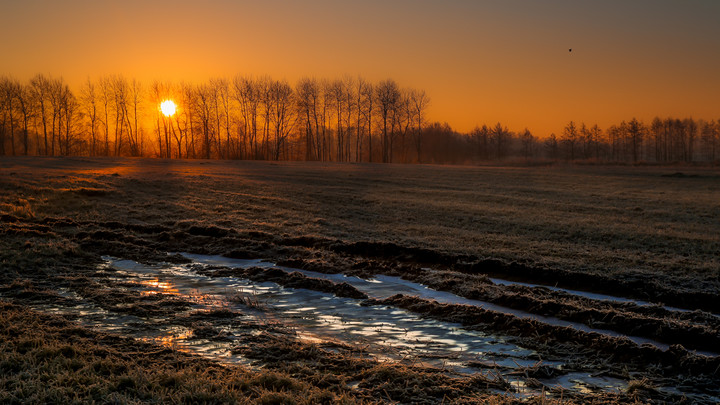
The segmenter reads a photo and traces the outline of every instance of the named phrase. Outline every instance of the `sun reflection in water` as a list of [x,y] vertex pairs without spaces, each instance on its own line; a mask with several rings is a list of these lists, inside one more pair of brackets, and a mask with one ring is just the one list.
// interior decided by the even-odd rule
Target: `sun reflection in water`
[[187,353],[190,352],[190,348],[181,343],[192,337],[192,333],[190,330],[183,328],[175,328],[162,335],[146,337],[141,337],[140,340],[152,343],[175,350]]
[[161,281],[157,278],[151,278],[149,279],[141,280],[137,283],[148,289],[141,292],[144,295],[165,294],[178,295],[179,291],[175,285],[167,281]]

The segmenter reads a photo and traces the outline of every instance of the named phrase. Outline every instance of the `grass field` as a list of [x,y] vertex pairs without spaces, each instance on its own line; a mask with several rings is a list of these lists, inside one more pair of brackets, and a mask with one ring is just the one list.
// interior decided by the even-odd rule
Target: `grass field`
[[[453,320],[466,328],[508,336],[546,357],[566,359],[565,369],[601,372],[627,381],[620,393],[578,391],[541,397],[546,401],[621,402],[636,400],[710,402],[718,398],[720,358],[693,354],[684,348],[714,351],[720,343],[720,304],[720,169],[703,167],[648,167],[562,166],[534,167],[456,167],[395,165],[154,160],[150,159],[18,158],[0,159],[0,295],[6,307],[4,322],[32,319],[38,328],[57,335],[56,325],[41,312],[43,304],[63,301],[56,292],[68,290],[108,310],[172,319],[181,306],[169,299],[149,301],[96,271],[106,255],[149,264],[184,260],[167,252],[183,252],[265,260],[323,273],[343,273],[363,276],[392,275],[461,296],[629,335],[658,340],[672,347],[663,351],[595,335],[451,305],[416,298],[396,297],[366,303],[401,308],[426,317]],[[505,386],[485,374],[449,376],[440,369],[414,369],[403,362],[377,363],[352,351],[340,359],[325,351],[314,352],[285,334],[261,342],[266,352],[248,352],[240,346],[258,344],[239,339],[237,349],[288,381],[284,387],[251,388],[262,373],[219,364],[212,367],[233,367],[234,380],[251,381],[241,389],[209,373],[207,377],[218,389],[189,388],[213,401],[307,402],[309,398],[353,402],[435,402],[512,401],[519,397],[501,395]],[[62,398],[133,401],[156,400],[185,401],[175,388],[145,383],[130,396],[112,376],[99,383],[86,367],[95,360],[81,355],[79,364],[59,372],[99,384],[99,391],[75,392],[71,381],[26,360],[7,360],[29,355],[17,351],[27,337],[6,332],[1,370],[5,402]],[[561,291],[489,282],[488,277],[640,299],[657,305],[609,302]],[[27,382],[52,378],[59,389],[29,397]],[[49,345],[48,358],[63,356],[54,339],[33,343],[33,350]],[[156,381],[148,365],[138,364],[139,380]],[[132,343],[112,345],[113,354],[122,357],[132,350]],[[283,274],[269,274],[262,279],[292,285]],[[181,371],[203,360],[183,356]],[[288,353],[286,361],[268,357],[267,352]],[[691,387],[681,392],[658,389],[675,385]],[[81,284],[105,289],[102,298]],[[684,308],[691,312],[670,311],[657,303]],[[318,282],[304,283],[302,288],[318,289]],[[168,358],[163,364],[170,370],[177,360]],[[422,388],[427,385],[446,387],[435,391]],[[17,377],[19,369],[33,377]],[[91,343],[103,346],[109,337]],[[343,388],[355,380],[357,388]],[[411,387],[397,388],[398,380]],[[522,400],[542,400],[531,395]]]

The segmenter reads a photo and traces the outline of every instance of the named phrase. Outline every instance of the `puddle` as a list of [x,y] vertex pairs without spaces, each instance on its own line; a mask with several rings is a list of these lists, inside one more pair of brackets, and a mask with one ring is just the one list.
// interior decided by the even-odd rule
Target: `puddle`
[[[288,325],[294,329],[295,336],[309,342],[339,342],[361,347],[368,354],[380,360],[393,360],[463,373],[502,373],[512,385],[518,396],[538,395],[542,392],[526,386],[523,378],[509,374],[516,370],[537,365],[540,356],[532,350],[518,346],[507,338],[464,329],[458,324],[426,319],[416,314],[395,307],[372,306],[360,306],[361,300],[337,297],[332,294],[302,289],[285,288],[271,282],[258,282],[232,277],[211,277],[198,274],[188,265],[147,266],[126,260],[108,259],[107,265],[123,273],[124,282],[135,279],[135,288],[150,291],[170,291],[194,302],[199,309],[223,308],[248,313],[248,308],[234,303],[228,298],[236,294],[250,295],[262,310],[250,310],[264,322]],[[339,275],[329,275],[302,271],[310,276],[321,276],[332,281],[348,282],[378,298],[388,297],[401,292],[409,293],[416,290],[416,285],[397,278],[381,276],[373,281]],[[271,263],[211,256],[185,255],[196,263],[232,267],[276,267]],[[554,384],[548,380],[547,386],[561,385],[565,389],[598,384],[592,377]],[[181,332],[172,344],[193,350],[192,346],[185,343]],[[545,366],[562,369],[563,362],[542,361]],[[235,332],[231,326],[227,331],[231,334]]]
[[[239,364],[252,368],[252,361],[239,355],[231,353],[232,341],[219,342],[195,337],[189,328],[175,325],[168,325],[161,317],[142,317],[108,311],[82,298],[76,293],[65,288],[56,289],[58,295],[67,299],[62,306],[49,304],[36,304],[32,306],[36,310],[58,315],[69,316],[82,325],[97,331],[132,337],[142,341],[153,343],[186,353],[199,354],[207,358],[228,363]],[[121,282],[129,282],[138,286],[142,293],[151,294],[169,294],[176,295],[181,294],[171,281],[154,277],[150,277],[137,280],[122,278]],[[135,262],[122,260],[123,265],[138,269],[146,267]],[[192,310],[203,308],[208,305],[195,305]],[[202,297],[195,292],[194,296],[198,297],[197,302],[202,302]],[[103,267],[111,266],[112,261],[108,261]],[[210,305],[216,302],[212,301]]]
[[[100,270],[112,268],[109,281],[142,295],[166,294],[192,303],[191,307],[168,320],[160,316],[147,318],[110,312],[84,300],[72,291],[60,290],[60,294],[77,304],[68,306],[37,308],[46,311],[75,315],[80,323],[102,331],[113,332],[224,362],[251,365],[251,360],[230,352],[235,340],[250,333],[270,333],[265,331],[282,329],[286,333],[309,342],[336,342],[362,348],[365,353],[380,360],[391,360],[465,373],[499,373],[509,381],[519,396],[541,395],[541,388],[529,388],[521,370],[540,364],[558,370],[564,369],[563,361],[542,361],[535,351],[516,345],[511,338],[465,329],[458,324],[428,319],[399,308],[379,306],[361,306],[362,300],[337,297],[332,294],[303,289],[286,288],[271,282],[256,282],[234,277],[213,277],[197,274],[197,265],[218,265],[230,267],[275,267],[273,263],[187,254],[194,264],[148,266],[133,261],[107,258]],[[439,291],[395,277],[381,275],[371,280],[279,267],[288,271],[299,271],[309,276],[350,284],[374,298],[383,299],[399,293],[418,296],[447,303],[475,305],[524,317],[533,317],[544,322],[586,330],[618,335],[614,332],[597,330],[580,325],[509,309]],[[608,392],[622,391],[628,386],[625,381],[572,372],[568,374],[538,380],[545,386],[581,392],[601,391]],[[230,318],[201,317],[197,318],[212,330],[222,333],[225,339],[218,341],[195,335],[192,327],[176,324],[178,318],[202,311],[226,310],[234,316]],[[653,342],[644,338],[641,343]]]
[[[398,294],[417,296],[421,298],[434,300],[440,303],[470,305],[480,307],[484,309],[511,314],[519,318],[531,318],[552,325],[564,327],[570,327],[587,332],[593,332],[615,337],[625,337],[638,344],[651,344],[663,350],[667,350],[670,345],[647,338],[627,335],[610,330],[592,328],[581,323],[562,320],[557,318],[538,315],[523,311],[509,308],[483,301],[465,298],[448,292],[434,290],[424,285],[405,280],[399,277],[381,275],[377,275],[374,279],[366,280],[357,277],[340,274],[328,274],[298,269],[288,268],[277,266],[282,269],[301,272],[307,276],[339,282],[346,282],[373,298],[382,299]],[[249,261],[213,256],[182,254],[186,257],[198,263],[227,266],[228,267],[249,267]],[[262,262],[264,267],[272,267],[272,263]]]
[[[251,296],[265,311],[256,315],[266,317],[265,321],[290,325],[299,337],[308,341],[340,341],[362,346],[376,358],[397,360],[410,359],[416,363],[439,368],[451,368],[460,372],[477,372],[475,368],[464,366],[470,362],[487,361],[496,363],[500,367],[514,368],[531,366],[537,363],[537,353],[517,346],[502,338],[464,329],[458,324],[426,319],[402,309],[379,306],[361,306],[361,300],[337,297],[332,294],[302,289],[285,288],[271,282],[259,283],[233,277],[211,277],[198,274],[186,266],[171,266],[163,267],[145,266],[129,260],[110,260],[108,265],[124,273],[123,281],[128,285],[129,276],[136,276],[135,288],[143,292],[173,291],[194,302],[197,309],[210,309],[220,307],[247,313],[247,307],[233,303],[231,297],[236,294]],[[258,262],[232,259],[232,263],[222,262],[225,258],[209,257],[199,263],[235,267],[257,266]],[[561,363],[547,363],[556,367]]]

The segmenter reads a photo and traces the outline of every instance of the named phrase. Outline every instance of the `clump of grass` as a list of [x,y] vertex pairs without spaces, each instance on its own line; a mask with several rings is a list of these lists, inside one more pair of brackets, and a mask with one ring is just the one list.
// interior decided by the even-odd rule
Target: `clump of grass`
[[191,329],[194,337],[203,339],[207,339],[217,341],[229,340],[228,339],[229,334],[225,331],[219,330],[210,324],[206,322],[196,322],[191,325]]
[[656,391],[656,387],[651,381],[646,378],[642,378],[629,381],[628,385],[625,392],[629,395],[637,397],[642,394],[647,394]]
[[66,189],[65,192],[74,194],[85,197],[100,197],[108,195],[110,192],[110,190],[100,188],[90,187],[79,187],[77,188]]
[[228,301],[228,302],[243,305],[249,308],[261,308],[262,306],[254,294],[248,294],[240,291],[236,291],[226,296]]
[[4,203],[0,204],[0,213],[5,213],[13,216],[18,218],[29,219],[35,218],[35,213],[29,200],[24,198],[18,198],[15,203]]

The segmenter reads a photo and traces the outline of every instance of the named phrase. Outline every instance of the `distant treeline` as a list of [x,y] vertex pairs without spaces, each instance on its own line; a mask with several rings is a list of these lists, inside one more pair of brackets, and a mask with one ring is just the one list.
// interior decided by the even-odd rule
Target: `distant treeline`
[[[614,162],[673,162],[714,161],[719,159],[720,122],[688,119],[655,118],[650,124],[635,119],[602,129],[595,125],[569,123],[560,135],[536,136],[527,129],[516,133],[501,124],[477,127],[468,134],[457,133],[447,124],[426,121],[426,112],[430,100],[424,91],[402,88],[391,78],[375,84],[354,76],[336,80],[305,78],[293,85],[266,77],[257,78],[237,76],[232,79],[213,79],[199,85],[156,81],[148,85],[120,76],[108,76],[86,82],[75,94],[61,78],[38,75],[26,83],[0,76],[0,155],[33,155],[148,156],[168,158],[197,158],[421,163],[476,163],[487,161],[548,159],[552,160]],[[163,115],[158,105],[165,100],[173,100],[178,106],[176,113],[169,117]]]

